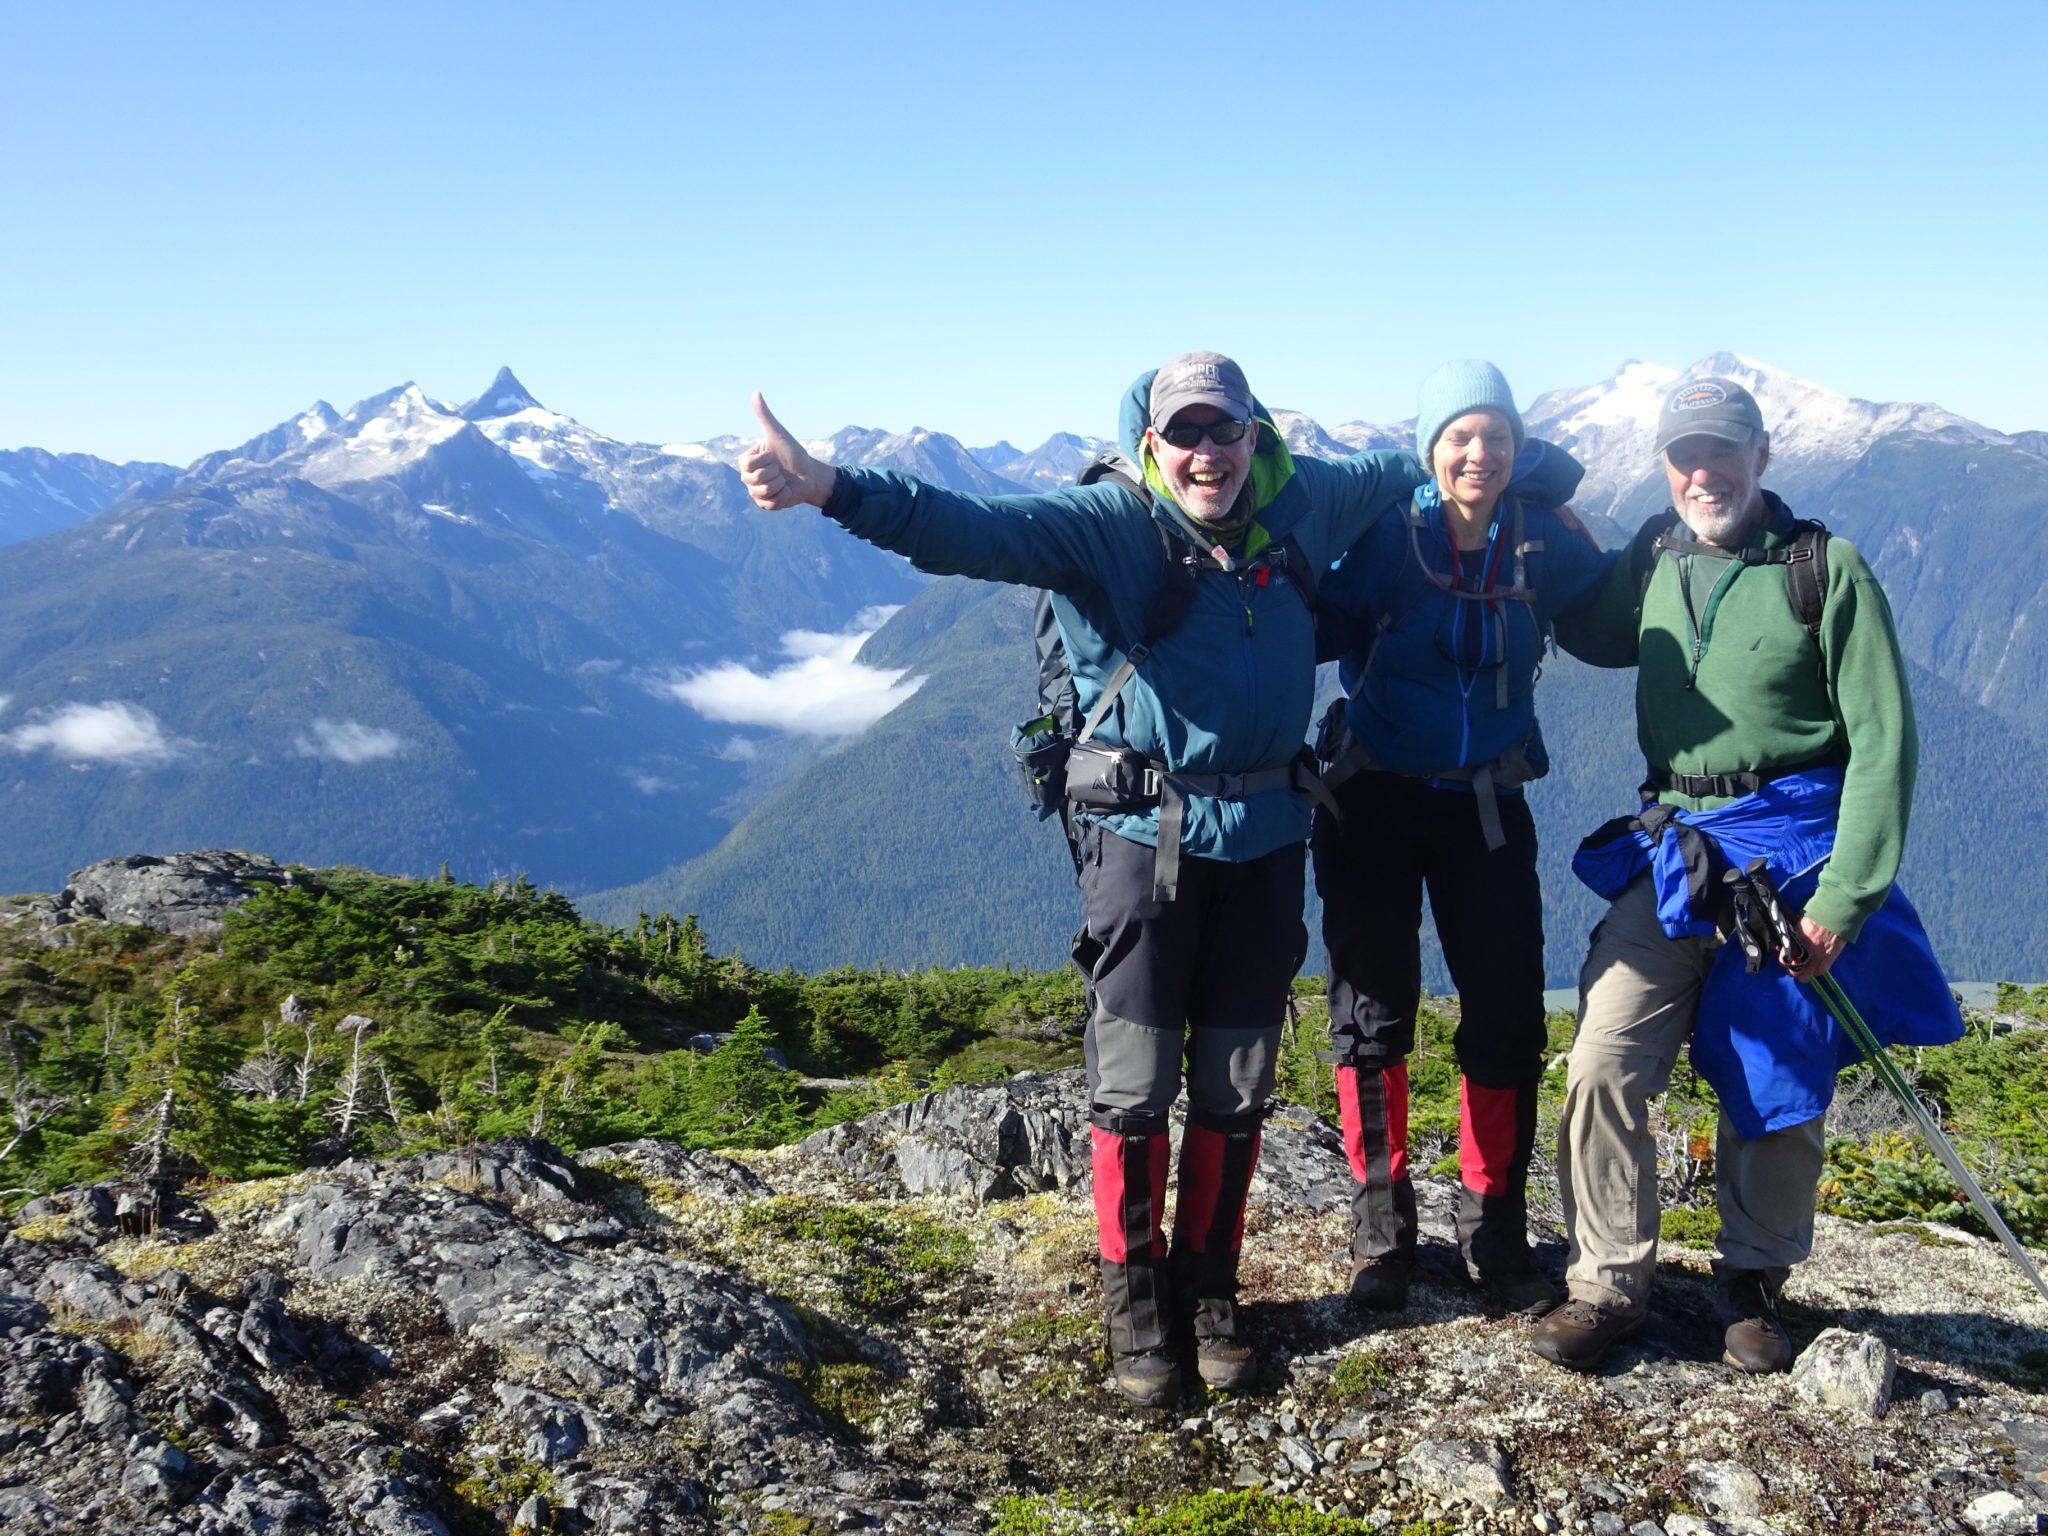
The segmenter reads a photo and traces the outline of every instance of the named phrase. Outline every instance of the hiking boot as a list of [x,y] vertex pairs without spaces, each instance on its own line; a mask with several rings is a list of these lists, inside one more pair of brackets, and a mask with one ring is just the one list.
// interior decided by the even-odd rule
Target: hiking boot
[[1259,1380],[1259,1362],[1255,1351],[1240,1333],[1236,1305],[1228,1299],[1204,1299],[1197,1302],[1193,1319],[1193,1344],[1196,1369],[1202,1381],[1212,1387],[1234,1393],[1250,1392]]
[[1414,1268],[1413,1260],[1405,1255],[1355,1259],[1348,1295],[1355,1305],[1373,1311],[1395,1311],[1406,1307]]
[[1562,1298],[1556,1286],[1540,1272],[1532,1269],[1516,1273],[1482,1275],[1480,1281],[1486,1312],[1498,1316],[1520,1316],[1532,1319],[1542,1318],[1558,1306]]
[[1793,1360],[1793,1347],[1778,1311],[1776,1290],[1762,1270],[1730,1270],[1717,1277],[1717,1319],[1725,1326],[1723,1362],[1747,1373],[1770,1373],[1788,1370]]
[[1623,1312],[1572,1298],[1552,1310],[1535,1323],[1530,1343],[1540,1357],[1571,1370],[1588,1371],[1595,1369],[1611,1345],[1639,1331],[1645,1319],[1641,1311]]
[[1113,1356],[1111,1379],[1115,1390],[1134,1406],[1149,1409],[1170,1408],[1179,1401],[1181,1394],[1181,1376],[1179,1367],[1172,1354],[1161,1349]]

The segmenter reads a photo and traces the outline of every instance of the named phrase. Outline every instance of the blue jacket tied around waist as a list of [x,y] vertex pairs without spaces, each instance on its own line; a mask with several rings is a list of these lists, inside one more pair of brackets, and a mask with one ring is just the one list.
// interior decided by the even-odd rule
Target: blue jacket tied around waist
[[[1612,901],[1647,871],[1653,883],[1660,925],[1672,939],[1713,934],[1722,893],[1719,873],[1761,857],[1788,906],[1797,911],[1811,895],[1833,846],[1843,770],[1827,766],[1787,775],[1717,809],[1695,813],[1662,805],[1606,825],[1587,838],[1573,859],[1574,873],[1599,895]],[[1751,975],[1738,945],[1723,945],[1705,981],[1691,1045],[1693,1065],[1714,1089],[1739,1136],[1746,1139],[1808,1121],[1827,1110],[1839,1070],[1860,1060],[1860,1051],[1827,1010],[1816,991],[1773,964]],[[1960,1013],[1916,911],[1897,885],[1830,971],[1884,1044],[1933,1045],[1956,1041],[1964,1030]]]

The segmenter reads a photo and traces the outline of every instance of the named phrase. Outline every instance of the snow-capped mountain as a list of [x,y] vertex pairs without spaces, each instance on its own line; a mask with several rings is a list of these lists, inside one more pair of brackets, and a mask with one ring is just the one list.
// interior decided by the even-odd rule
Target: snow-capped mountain
[[838,465],[898,471],[940,484],[985,495],[1013,493],[1023,488],[1020,484],[988,469],[962,444],[951,436],[919,427],[900,433],[848,426],[828,439],[808,441],[805,447],[817,457]]
[[1850,463],[1886,437],[1921,437],[1957,445],[2010,443],[2005,436],[1932,404],[1876,403],[1849,397],[1738,354],[1723,352],[1703,358],[1684,370],[1630,360],[1610,379],[1581,389],[1552,391],[1539,397],[1524,414],[1529,431],[1571,450],[1588,469],[1574,506],[1630,527],[1650,511],[1664,504],[1664,488],[1654,448],[1655,426],[1664,400],[1678,378],[1708,375],[1730,378],[1755,395],[1771,437],[1773,462],[1780,477],[1802,464]]
[[968,450],[974,459],[993,474],[1008,482],[1033,490],[1046,490],[1073,483],[1087,463],[1098,453],[1113,446],[1108,440],[1069,433],[1055,433],[1037,448],[1025,453],[1004,440],[988,447]]
[[178,473],[174,466],[148,462],[114,463],[79,453],[56,454],[35,448],[0,452],[0,546],[36,538],[70,527],[122,500],[162,488]]
[[[644,871],[648,851],[666,845],[669,861],[711,845],[728,825],[717,810],[754,772],[733,728],[684,705],[679,683],[715,664],[773,667],[791,631],[840,635],[862,611],[899,605],[924,585],[903,563],[818,518],[755,516],[730,468],[607,438],[543,407],[507,372],[461,408],[404,383],[341,413],[317,404],[237,447],[205,456],[146,496],[114,497],[74,526],[0,550],[0,780],[9,788],[10,834],[0,845],[0,888],[44,888],[111,848],[274,846],[291,856],[428,872],[445,856],[476,872],[525,868],[569,884],[610,883]],[[15,481],[67,490],[45,457],[10,456]]]

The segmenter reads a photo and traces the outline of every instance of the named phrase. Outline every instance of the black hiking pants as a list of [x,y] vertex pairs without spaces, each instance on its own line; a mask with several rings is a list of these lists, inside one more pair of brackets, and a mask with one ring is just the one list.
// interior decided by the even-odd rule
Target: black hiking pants
[[1401,775],[1368,770],[1338,787],[1341,823],[1318,811],[1312,841],[1323,918],[1333,1047],[1348,1149],[1357,1186],[1353,1253],[1360,1258],[1404,1258],[1414,1247],[1414,1200],[1406,1164],[1407,1058],[1414,1046],[1421,973],[1419,927],[1425,889],[1461,1009],[1453,1046],[1461,1069],[1461,1245],[1472,1265],[1489,1275],[1514,1275],[1528,1269],[1525,1190],[1545,1044],[1542,916],[1533,819],[1523,796],[1503,794],[1497,800],[1507,845],[1488,851],[1473,793]]
[[1340,824],[1318,810],[1312,839],[1316,885],[1322,904],[1334,1053],[1340,1062],[1381,1067],[1406,1058],[1413,1048],[1421,978],[1419,931],[1425,888],[1462,1015],[1453,1042],[1462,1073],[1488,1088],[1521,1088],[1541,1076],[1545,1043],[1542,909],[1533,818],[1523,796],[1504,793],[1497,799],[1507,846],[1488,851],[1472,792],[1401,775],[1367,771],[1339,785]]
[[[1177,901],[1152,900],[1154,850],[1093,826],[1080,828],[1084,924],[1074,943],[1074,960],[1089,980],[1089,1016],[1085,1044],[1090,1100],[1094,1193],[1110,1349],[1120,1354],[1167,1348],[1176,1324],[1198,1336],[1230,1327],[1245,1203],[1259,1148],[1261,1118],[1272,1089],[1285,1003],[1308,947],[1302,912],[1306,850],[1298,843],[1242,864],[1191,858],[1182,862]],[[1162,1230],[1169,1156],[1168,1113],[1179,1092],[1185,1067],[1190,1107],[1179,1163],[1170,1267]]]

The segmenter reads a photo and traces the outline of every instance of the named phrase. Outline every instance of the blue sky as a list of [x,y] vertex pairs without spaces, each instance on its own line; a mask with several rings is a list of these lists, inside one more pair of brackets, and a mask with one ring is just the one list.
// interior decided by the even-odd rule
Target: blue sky
[[1189,346],[1231,350],[1267,400],[1334,422],[1409,416],[1418,380],[1444,358],[1490,355],[1523,396],[1604,379],[1631,356],[1678,366],[1725,347],[1868,399],[1931,399],[2001,429],[2048,428],[2048,115],[2040,110],[2048,5],[1283,5],[782,5],[480,5],[8,7],[0,144],[0,444],[183,461],[254,434],[323,396],[339,407],[408,378],[440,398],[467,398],[508,362],[542,401],[614,436],[662,441],[748,430],[747,392],[758,384],[796,431],[914,425],[1030,447],[1054,429],[1111,432],[1117,395],[1135,372]]

